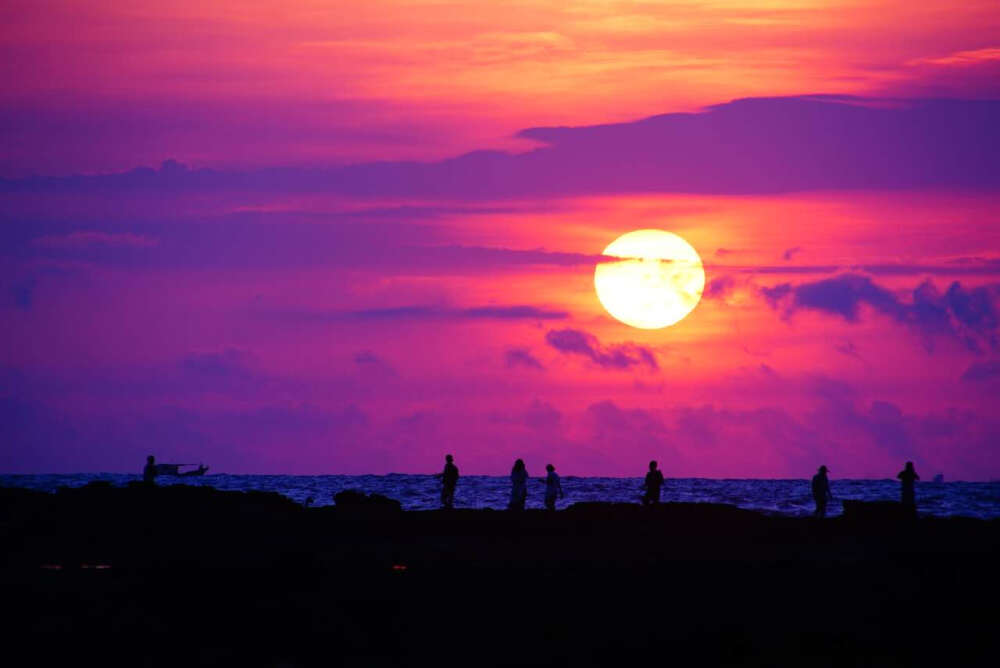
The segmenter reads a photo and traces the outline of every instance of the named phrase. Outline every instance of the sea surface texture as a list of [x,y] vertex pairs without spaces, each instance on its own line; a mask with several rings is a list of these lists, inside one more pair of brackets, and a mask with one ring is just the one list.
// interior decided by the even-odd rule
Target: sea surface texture
[[[213,487],[223,490],[254,490],[276,492],[303,504],[311,497],[313,506],[334,504],[333,495],[347,489],[380,494],[399,500],[405,509],[419,510],[439,508],[440,483],[434,476],[402,474],[352,476],[348,475],[233,475],[212,473],[199,477],[158,476],[159,485],[182,484]],[[730,504],[767,513],[796,516],[811,514],[813,510],[809,480],[796,480],[668,478],[661,497],[664,502],[706,502]],[[916,492],[919,513],[928,515],[1000,518],[1000,482],[918,482]],[[565,496],[557,505],[562,508],[576,502],[591,501],[637,502],[641,494],[642,479],[637,478],[563,477],[562,482]],[[510,482],[507,477],[465,476],[460,479],[455,497],[455,507],[504,509],[509,501]],[[98,474],[58,474],[0,475],[0,485],[53,491],[62,486],[81,486],[98,479],[120,486],[141,479],[139,475]],[[835,500],[828,508],[829,517],[842,513],[841,501],[847,499],[870,501],[899,499],[899,482],[894,480],[832,480],[831,485]],[[529,484],[527,508],[543,508],[544,482],[540,477],[533,477]]]

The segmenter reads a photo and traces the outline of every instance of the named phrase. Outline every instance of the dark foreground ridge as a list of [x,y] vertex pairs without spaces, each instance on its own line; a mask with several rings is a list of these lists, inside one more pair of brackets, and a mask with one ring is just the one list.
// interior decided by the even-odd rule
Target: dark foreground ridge
[[470,510],[403,512],[393,500],[346,494],[335,507],[305,508],[273,492],[224,492],[205,487],[133,485],[122,489],[99,483],[52,494],[0,487],[0,537],[4,542],[3,581],[10,652],[26,649],[36,664],[312,666],[453,665],[628,665],[651,653],[655,662],[677,665],[995,665],[1000,521],[959,518],[905,518],[895,504],[853,504],[837,519],[774,517],[717,504],[664,504],[650,509],[631,504],[576,504],[561,512]]

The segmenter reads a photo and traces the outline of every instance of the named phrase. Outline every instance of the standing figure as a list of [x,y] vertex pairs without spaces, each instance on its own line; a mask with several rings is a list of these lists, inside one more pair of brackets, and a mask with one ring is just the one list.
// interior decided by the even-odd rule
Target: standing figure
[[143,470],[143,482],[150,485],[155,484],[155,477],[157,474],[154,455],[149,455]]
[[522,459],[517,459],[514,464],[510,475],[512,484],[510,502],[508,508],[512,510],[523,510],[525,506],[527,491],[528,474],[524,463]]
[[811,485],[812,493],[816,508],[814,515],[819,518],[824,518],[826,513],[827,502],[833,500],[827,476],[828,468],[824,465],[819,467],[817,474],[813,476]]
[[660,503],[660,493],[664,480],[662,472],[657,469],[657,462],[654,460],[649,462],[649,471],[646,475],[644,485],[645,493],[642,499],[643,505],[653,505]]
[[450,454],[446,454],[446,463],[442,473],[437,475],[442,479],[441,500],[442,507],[446,509],[452,509],[454,504],[454,496],[455,490],[459,476],[459,471],[453,462],[453,456]]
[[551,464],[546,465],[547,475],[545,480],[546,486],[544,501],[545,507],[549,510],[555,510],[556,499],[564,496],[559,475],[555,471],[555,467]]
[[915,515],[916,511],[915,496],[915,481],[920,479],[918,474],[916,473],[912,461],[906,462],[904,470],[897,475],[897,478],[901,480],[901,501],[905,510]]

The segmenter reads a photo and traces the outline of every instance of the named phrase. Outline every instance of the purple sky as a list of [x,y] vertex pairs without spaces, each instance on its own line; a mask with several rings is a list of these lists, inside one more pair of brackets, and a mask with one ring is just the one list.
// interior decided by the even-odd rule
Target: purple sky
[[[824,463],[839,477],[891,477],[910,459],[925,478],[1000,479],[1000,107],[996,8],[882,3],[870,8],[780,6],[769,11],[710,2],[698,12],[637,6],[624,14],[531,1],[512,14],[484,6],[484,17],[379,1],[358,12],[354,29],[317,6],[312,13],[251,2],[241,24],[224,12],[190,3],[128,14],[107,3],[16,5],[5,40],[7,82],[0,96],[0,243],[0,472],[138,471],[148,453],[164,461],[204,462],[219,472],[304,473],[434,472],[451,451],[464,473],[504,474],[517,456],[538,472],[549,460],[568,475],[639,475],[654,457],[669,476],[806,477]],[[602,250],[622,233],[641,228],[670,229],[690,242],[706,264],[706,294],[688,318],[664,330],[636,330],[609,317],[594,295],[593,274]]]

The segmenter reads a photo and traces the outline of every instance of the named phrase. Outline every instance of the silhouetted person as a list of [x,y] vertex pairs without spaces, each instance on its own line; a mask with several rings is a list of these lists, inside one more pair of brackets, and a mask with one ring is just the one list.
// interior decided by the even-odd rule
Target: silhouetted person
[[147,484],[155,484],[155,478],[157,474],[154,455],[149,455],[143,470],[143,482]]
[[459,476],[459,469],[453,464],[453,455],[449,454],[445,456],[446,462],[445,466],[442,472],[439,476],[442,480],[441,503],[443,508],[449,509],[453,508],[455,490]]
[[555,510],[556,499],[564,496],[561,484],[560,478],[555,471],[555,467],[551,464],[546,465],[547,475],[545,480],[546,486],[544,501],[545,507],[549,510]]
[[816,517],[821,518],[825,517],[828,500],[832,502],[833,498],[827,476],[828,469],[824,464],[819,468],[817,473],[813,476],[811,485],[812,493],[816,508],[814,513]]
[[524,463],[522,459],[517,459],[514,464],[510,475],[512,484],[510,502],[508,508],[512,510],[523,510],[526,503],[528,474]]
[[645,493],[642,499],[643,505],[659,504],[660,500],[660,496],[661,488],[664,482],[664,477],[662,473],[657,467],[657,462],[654,460],[649,463],[649,471],[646,475],[644,485]]
[[915,494],[915,481],[920,479],[915,470],[912,462],[907,461],[903,470],[896,477],[901,480],[901,502],[905,509],[914,514],[916,513]]

